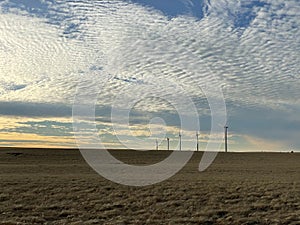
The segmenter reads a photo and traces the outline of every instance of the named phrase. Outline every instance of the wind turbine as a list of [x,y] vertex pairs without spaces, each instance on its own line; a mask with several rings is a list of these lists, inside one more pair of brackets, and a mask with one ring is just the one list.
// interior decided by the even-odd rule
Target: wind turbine
[[197,139],[196,146],[198,152],[199,150],[199,134],[197,130],[196,132],[196,141]]
[[228,126],[226,125],[224,126],[225,132],[225,152],[228,152]]
[[158,140],[156,138],[156,150],[158,150]]
[[167,137],[167,150],[170,150],[170,146],[169,143],[170,145],[169,141],[169,137]]
[[182,136],[180,132],[179,133],[179,148],[180,152],[182,148],[181,138]]

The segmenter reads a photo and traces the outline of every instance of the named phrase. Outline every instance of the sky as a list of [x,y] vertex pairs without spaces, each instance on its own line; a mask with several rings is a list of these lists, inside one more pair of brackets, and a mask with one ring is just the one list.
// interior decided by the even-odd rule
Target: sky
[[[83,0],[79,1],[71,0],[0,0],[0,146],[21,147],[53,147],[76,148],[78,143],[74,126],[74,110],[78,105],[87,106],[94,103],[94,120],[82,115],[79,123],[86,128],[82,131],[88,145],[110,148],[127,148],[154,149],[158,139],[160,149],[166,149],[166,137],[170,138],[171,148],[178,149],[178,135],[181,131],[184,150],[195,150],[196,129],[200,132],[200,149],[204,149],[210,139],[219,142],[223,141],[223,128],[226,123],[229,127],[229,151],[300,151],[300,2],[296,0],[152,0]],[[97,142],[93,143],[95,133],[101,140],[101,145]],[[182,125],[186,117],[191,120],[189,126]],[[220,120],[215,118],[225,110]],[[192,117],[197,119],[199,123],[193,122]],[[215,122],[218,129],[212,129]],[[91,123],[96,129],[91,129]]]

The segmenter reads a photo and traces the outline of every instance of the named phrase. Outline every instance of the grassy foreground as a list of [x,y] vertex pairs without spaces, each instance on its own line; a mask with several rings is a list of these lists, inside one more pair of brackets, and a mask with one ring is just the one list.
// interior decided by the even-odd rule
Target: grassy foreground
[[[115,184],[103,178],[96,173],[86,164],[78,150],[0,149],[0,177],[1,181],[0,196],[0,224],[145,224],[268,224],[300,224],[300,154],[278,153],[220,153],[212,165],[204,172],[198,172],[198,166],[202,153],[195,153],[193,157],[183,170],[173,177],[161,183],[145,187],[131,187]],[[154,151],[142,152],[115,150],[110,152],[117,158],[129,163],[147,164],[159,161],[167,156],[170,152],[164,151]]]

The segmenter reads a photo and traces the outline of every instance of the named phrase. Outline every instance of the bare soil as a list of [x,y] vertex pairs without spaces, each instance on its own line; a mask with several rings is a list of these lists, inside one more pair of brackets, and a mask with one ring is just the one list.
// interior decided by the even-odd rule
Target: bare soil
[[[28,149],[14,149],[2,148],[0,152],[0,224],[114,224],[220,224],[300,224],[300,153],[220,153],[212,165],[204,172],[198,172],[198,166],[202,153],[197,152],[183,170],[171,178],[159,184],[143,187],[131,187],[116,184],[103,178],[91,169],[84,160],[78,150]],[[112,154],[125,162],[136,164],[149,164],[165,158],[170,152],[164,151],[154,151],[142,152],[118,150],[112,150]]]

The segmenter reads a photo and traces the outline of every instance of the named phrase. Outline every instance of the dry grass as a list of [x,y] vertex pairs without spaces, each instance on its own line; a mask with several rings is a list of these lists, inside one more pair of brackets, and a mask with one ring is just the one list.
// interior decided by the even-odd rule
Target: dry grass
[[[0,204],[0,224],[165,224],[296,224],[300,224],[300,154],[276,153],[237,153],[219,154],[212,166],[206,171],[200,174],[197,170],[201,153],[196,153],[189,163],[180,173],[168,180],[156,185],[138,188],[118,185],[106,180],[95,173],[84,161],[78,151],[72,150],[37,150],[4,149],[0,151],[0,177],[1,181]],[[111,153],[118,158],[130,163],[147,164],[157,161],[167,156],[168,152],[158,151],[147,152],[121,151],[115,151]],[[18,155],[6,153],[24,153]]]

